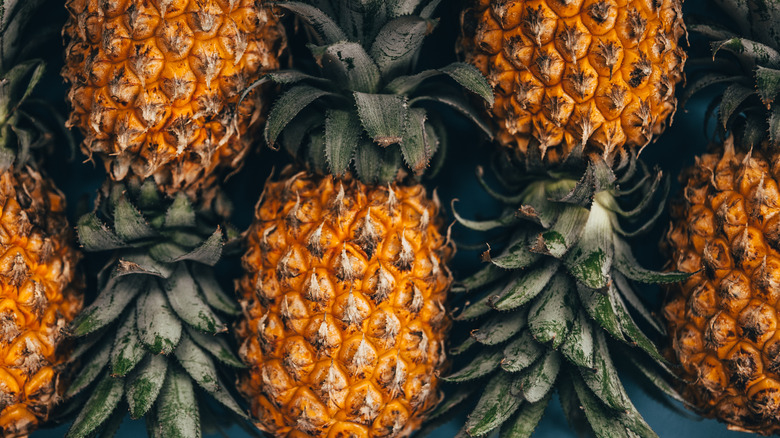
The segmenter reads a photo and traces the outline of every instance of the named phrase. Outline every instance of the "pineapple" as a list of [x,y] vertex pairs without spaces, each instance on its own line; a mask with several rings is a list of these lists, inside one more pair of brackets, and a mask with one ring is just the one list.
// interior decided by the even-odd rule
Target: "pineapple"
[[71,348],[64,336],[64,329],[82,307],[82,283],[75,270],[80,257],[73,240],[73,235],[66,219],[64,197],[48,179],[30,165],[21,168],[7,167],[0,173],[0,189],[3,235],[0,239],[3,261],[0,276],[0,345],[3,349],[3,361],[0,367],[0,433],[4,437],[25,437],[39,425],[47,421],[52,410],[61,400],[69,374],[65,365]]
[[681,11],[681,0],[643,1],[585,0],[470,0],[472,5],[463,12],[463,34],[459,45],[467,60],[477,66],[489,79],[497,97],[491,113],[498,129],[497,141],[519,153],[540,156],[552,165],[583,154],[599,153],[608,162],[625,158],[630,150],[640,150],[663,130],[676,109],[675,86],[681,79],[686,55],[677,42],[685,33]]
[[51,146],[54,139],[60,140],[49,128],[47,120],[60,118],[58,114],[43,114],[50,107],[29,97],[43,76],[45,64],[41,59],[24,60],[25,56],[39,51],[46,40],[27,39],[34,32],[41,32],[41,22],[32,24],[28,19],[36,15],[41,2],[18,2],[0,1],[0,44],[4,48],[0,57],[0,216],[0,319],[0,435],[7,438],[26,437],[35,429],[55,419],[55,409],[60,403],[72,371],[66,364],[72,349],[64,334],[65,327],[82,307],[82,279],[76,266],[81,258],[67,220],[64,196],[31,158],[33,149]]
[[657,171],[654,175],[634,158],[614,171],[599,157],[592,158],[582,179],[572,172],[529,177],[513,153],[505,150],[495,171],[512,195],[498,194],[483,181],[484,171],[479,172],[480,181],[489,193],[507,206],[498,219],[478,223],[455,214],[459,223],[473,230],[501,232],[482,256],[487,265],[472,276],[455,283],[453,290],[464,304],[454,319],[466,336],[454,343],[451,353],[464,364],[442,380],[456,384],[446,402],[430,416],[436,418],[465,401],[475,400],[459,436],[483,436],[497,432],[500,438],[530,437],[556,389],[570,424],[583,434],[589,431],[599,437],[656,437],[633,405],[621,383],[611,357],[621,356],[633,364],[662,391],[679,400],[679,396],[665,380],[669,372],[662,356],[631,315],[641,316],[645,323],[662,333],[662,326],[646,308],[632,286],[632,281],[659,283],[683,280],[688,274],[654,272],[638,266],[625,239],[648,229],[658,217],[669,187]]
[[289,85],[269,114],[264,137],[272,148],[282,146],[299,159],[297,170],[286,170],[278,181],[268,182],[246,235],[248,248],[243,260],[246,272],[237,286],[243,313],[236,327],[241,357],[248,367],[238,383],[260,428],[276,437],[410,437],[441,398],[437,380],[447,363],[444,346],[450,322],[447,299],[451,278],[447,265],[453,250],[443,232],[441,210],[435,194],[430,197],[420,180],[434,154],[446,147],[444,124],[424,107],[429,103],[445,103],[472,117],[474,113],[455,83],[491,101],[490,86],[475,67],[459,62],[436,70],[412,71],[424,38],[437,24],[431,17],[439,0],[365,2],[319,1],[317,7],[294,0],[276,5],[295,14],[308,24],[315,43],[308,46],[320,70],[310,72],[290,71],[270,73],[266,79]]
[[66,7],[71,15],[63,31],[69,40],[63,76],[71,85],[69,96],[73,109],[68,125],[79,127],[86,138],[81,146],[85,155],[101,157],[111,178],[118,181],[134,178],[141,182],[151,176],[169,196],[185,190],[194,200],[201,188],[212,186],[221,171],[234,171],[240,167],[253,139],[252,132],[259,125],[264,102],[260,93],[239,102],[240,92],[264,72],[279,68],[279,56],[286,45],[283,30],[273,12],[254,0],[69,0]]
[[424,413],[438,403],[437,376],[446,362],[444,342],[451,322],[446,308],[451,276],[446,266],[452,251],[440,231],[442,226],[438,203],[428,197],[424,188],[418,185],[367,186],[350,177],[314,176],[303,173],[267,185],[253,225],[247,232],[249,250],[243,260],[247,270],[239,285],[246,316],[235,330],[242,343],[240,353],[252,372],[240,381],[240,390],[250,399],[254,416],[261,420],[261,428],[275,436],[408,436],[420,426]]
[[780,433],[780,378],[778,374],[778,347],[775,334],[778,317],[775,307],[778,269],[778,189],[780,157],[780,106],[774,101],[779,83],[780,39],[777,32],[780,21],[780,8],[773,2],[757,0],[747,1],[724,0],[717,2],[730,18],[725,27],[718,24],[700,24],[690,27],[696,34],[705,37],[718,60],[704,65],[689,86],[688,96],[710,85],[720,85],[722,93],[710,107],[719,109],[719,140],[711,152],[696,158],[696,163],[682,175],[683,194],[673,208],[671,222],[664,245],[669,255],[671,268],[693,274],[686,282],[668,289],[663,315],[667,320],[670,343],[670,355],[679,365],[683,397],[701,414],[727,422],[730,429],[750,431],[766,435]]

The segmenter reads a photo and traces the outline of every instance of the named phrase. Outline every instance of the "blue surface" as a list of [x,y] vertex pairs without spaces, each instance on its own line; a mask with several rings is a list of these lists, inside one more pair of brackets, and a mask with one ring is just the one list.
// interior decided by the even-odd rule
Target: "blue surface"
[[[487,150],[464,121],[452,123],[451,151],[445,172],[433,181],[432,186],[438,187],[439,195],[446,206],[455,196],[461,200],[456,207],[466,216],[488,215],[499,208],[479,188],[474,177],[474,168],[477,163],[486,164]],[[633,402],[652,428],[663,438],[689,437],[726,438],[748,437],[745,433],[729,432],[724,425],[712,420],[699,419],[676,403],[672,403],[673,408],[649,397],[630,377],[624,377],[623,381]],[[647,147],[642,157],[651,164],[659,164],[675,181],[680,169],[693,163],[694,156],[704,152],[707,143],[702,131],[703,99],[689,103],[690,113],[679,111],[672,127],[658,142]],[[234,222],[240,228],[246,227],[252,219],[252,210],[271,167],[283,165],[285,157],[265,150],[248,159],[244,171],[228,183],[228,190],[236,206]],[[47,165],[49,172],[68,197],[72,224],[77,216],[78,206],[91,198],[103,178],[102,172],[87,164],[80,164],[81,156],[67,164],[65,151],[61,151]],[[534,437],[576,437],[568,427],[556,396],[549,407]],[[652,233],[632,243],[642,262],[649,267],[659,267],[664,263],[656,249],[666,221],[662,220]],[[452,265],[456,275],[462,277],[478,266],[478,251],[460,251]],[[119,438],[143,437],[146,433],[144,423],[127,418],[120,429]],[[54,66],[50,71],[48,89],[52,101],[61,102],[64,98],[64,90],[56,74],[58,67]],[[458,422],[445,425],[432,434],[431,438],[449,438],[455,435],[459,427]],[[63,436],[67,430],[67,425],[58,428],[34,433],[32,438],[50,438]],[[457,240],[469,243],[478,242],[478,238],[456,227],[453,234]],[[647,287],[641,290],[646,299],[658,305],[660,290],[654,287]],[[226,431],[228,437],[241,438],[251,436],[235,426]],[[700,0],[688,0],[685,11],[695,10],[706,3]],[[237,265],[234,260],[226,269],[226,277],[237,275]],[[445,47],[453,43],[451,35],[442,37]],[[447,22],[443,20],[441,31],[449,31]],[[447,10],[450,19],[457,11]],[[677,192],[678,186],[673,186],[672,194]]]

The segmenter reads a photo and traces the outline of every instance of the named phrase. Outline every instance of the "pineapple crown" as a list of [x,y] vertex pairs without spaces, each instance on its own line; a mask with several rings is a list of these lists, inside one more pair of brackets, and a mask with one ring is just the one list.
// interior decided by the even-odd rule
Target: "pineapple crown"
[[466,326],[464,341],[456,342],[451,354],[465,358],[457,371],[442,380],[458,384],[484,379],[486,384],[459,385],[433,415],[440,415],[475,395],[475,403],[462,431],[462,436],[482,436],[500,428],[499,437],[530,436],[556,388],[571,425],[602,436],[656,436],[629,400],[610,357],[615,353],[627,358],[663,393],[681,399],[666,381],[672,374],[664,358],[631,315],[639,315],[646,324],[663,334],[663,325],[650,313],[634,290],[631,282],[664,283],[684,280],[688,274],[651,271],[640,266],[624,239],[646,231],[660,216],[669,188],[669,182],[634,158],[618,174],[602,160],[593,159],[580,180],[558,174],[528,182],[502,180],[504,187],[517,195],[504,195],[490,188],[478,171],[479,180],[487,193],[507,206],[503,214],[494,220],[478,222],[461,217],[453,207],[458,222],[469,229],[499,234],[492,241],[501,252],[494,257],[490,248],[482,255],[487,266],[453,286],[454,300],[466,303],[455,319]]
[[[56,37],[55,26],[41,26],[39,9],[47,0],[0,0],[0,171],[4,171],[13,165],[23,166],[28,163],[31,151],[51,145],[54,138],[52,125],[60,127],[72,150],[75,150],[75,144],[64,126],[64,118],[44,102],[33,98],[32,93],[43,77],[46,63],[41,59],[30,58],[40,53],[42,45],[51,37]],[[35,30],[31,30],[30,18],[36,17]]]
[[[276,7],[291,12],[308,24],[312,39],[308,47],[316,63],[315,71],[307,72],[293,70],[271,73],[251,86],[247,92],[263,82],[272,81],[284,85],[286,89],[270,111],[264,134],[267,144],[275,150],[280,145],[293,155],[305,159],[314,171],[342,176],[353,168],[360,180],[368,184],[394,181],[399,177],[403,161],[415,175],[421,175],[438,152],[434,172],[441,163],[446,143],[446,131],[439,117],[425,110],[431,104],[444,104],[462,113],[491,136],[491,131],[455,84],[472,92],[493,105],[492,89],[477,68],[464,63],[454,63],[442,68],[414,72],[424,39],[438,23],[430,17],[441,0],[316,0],[309,3],[290,1],[275,3]],[[441,76],[452,78],[454,83],[430,80]]]
[[[247,417],[220,376],[243,366],[224,337],[227,327],[220,315],[237,315],[239,310],[233,299],[223,292],[216,279],[213,268],[223,253],[223,231],[197,210],[184,193],[172,200],[161,194],[151,179],[141,184],[108,182],[100,194],[96,211],[83,216],[78,223],[79,240],[87,252],[109,253],[106,263],[97,276],[99,296],[71,322],[70,333],[78,338],[78,346],[71,359],[83,361],[81,372],[68,389],[66,397],[90,396],[84,403],[72,403],[80,411],[67,436],[71,438],[93,436],[98,432],[108,437],[128,411],[133,418],[145,417],[153,436],[197,436],[200,430],[200,409],[217,407],[196,402],[196,394],[201,390],[218,401],[230,416]],[[92,392],[84,390],[94,384]]]
[[719,121],[718,132],[722,140],[733,132],[737,144],[747,150],[768,140],[770,147],[777,148],[780,144],[780,103],[775,102],[780,89],[780,3],[772,0],[714,0],[724,15],[724,19],[692,23],[687,27],[691,32],[708,40],[712,55],[711,59],[704,58],[696,60],[694,64],[702,66],[686,89],[680,101],[684,104],[691,96],[712,85],[719,87],[718,96],[711,102],[707,112],[707,121],[717,108]]

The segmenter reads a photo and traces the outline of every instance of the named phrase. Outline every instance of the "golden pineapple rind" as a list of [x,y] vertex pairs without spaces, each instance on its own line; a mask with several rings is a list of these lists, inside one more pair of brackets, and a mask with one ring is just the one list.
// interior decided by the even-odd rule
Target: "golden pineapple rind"
[[64,370],[68,346],[64,341],[64,329],[82,307],[82,300],[76,268],[80,256],[75,248],[72,231],[67,222],[64,197],[52,184],[33,169],[8,170],[0,174],[0,265],[0,365],[0,431],[3,437],[27,436],[40,422],[45,422],[52,408],[58,403],[63,392]]
[[252,132],[262,121],[263,100],[258,92],[251,95],[236,109],[241,91],[265,72],[279,68],[279,55],[285,47],[284,31],[273,11],[254,0],[69,0],[66,6],[70,15],[63,32],[68,42],[63,76],[71,85],[69,96],[73,109],[68,125],[80,128],[85,137],[81,150],[90,157],[99,155],[113,180],[153,177],[168,195],[183,190],[194,192],[215,182],[214,170],[234,170],[240,167],[252,141]]
[[237,283],[244,316],[235,329],[241,343],[240,354],[251,370],[239,380],[239,387],[249,402],[259,427],[277,437],[386,437],[407,437],[421,425],[426,414],[438,402],[437,377],[446,364],[445,336],[451,324],[446,299],[452,278],[446,266],[452,252],[441,232],[438,201],[429,199],[423,186],[367,186],[355,180],[298,174],[285,181],[268,183],[256,213],[255,221],[247,233],[248,251],[242,260],[247,274]]
[[686,55],[677,42],[685,33],[680,0],[645,1],[587,0],[473,0],[473,5],[463,13],[463,35],[459,44],[467,60],[479,68],[493,86],[496,101],[490,113],[498,126],[497,140],[525,155],[530,147],[538,147],[540,155],[549,163],[558,163],[585,141],[584,154],[598,153],[610,161],[631,149],[640,150],[665,129],[676,108],[675,86],[682,78]]
[[672,224],[666,236],[665,245],[671,257],[670,269],[694,273],[686,282],[669,288],[663,315],[667,319],[672,348],[670,353],[681,365],[680,376],[687,383],[682,389],[683,396],[706,416],[715,417],[730,424],[734,428],[748,430],[766,435],[780,433],[780,335],[777,306],[780,293],[780,218],[778,214],[780,170],[775,159],[769,159],[756,149],[748,154],[734,151],[733,140],[729,139],[721,152],[702,156],[684,176],[683,199],[671,209]]

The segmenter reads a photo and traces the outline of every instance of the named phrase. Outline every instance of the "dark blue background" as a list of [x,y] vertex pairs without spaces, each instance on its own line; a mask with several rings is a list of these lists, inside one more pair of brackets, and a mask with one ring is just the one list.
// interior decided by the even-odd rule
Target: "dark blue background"
[[[436,187],[445,206],[454,198],[459,198],[458,210],[467,217],[485,216],[497,211],[498,206],[482,192],[475,182],[474,169],[477,163],[486,164],[489,149],[465,121],[446,114],[452,130],[450,151],[444,171],[431,182],[429,187]],[[705,152],[707,141],[703,131],[703,113],[707,102],[701,97],[688,105],[688,112],[678,111],[672,127],[655,143],[646,148],[643,158],[651,164],[657,164],[674,179],[673,194],[679,189],[675,179],[681,168],[693,164],[694,156]],[[677,403],[665,405],[649,396],[628,373],[624,373],[623,382],[636,407],[660,437],[742,437],[747,435],[728,431],[725,426],[713,420],[701,420]],[[49,173],[68,196],[72,224],[80,212],[91,205],[91,199],[104,177],[103,172],[90,164],[81,163],[84,157],[77,153],[75,160],[68,160],[68,149],[61,145],[45,165]],[[282,166],[288,160],[281,154],[264,149],[247,159],[244,170],[227,184],[227,189],[236,207],[233,219],[235,225],[242,229],[251,221],[254,206],[267,176],[273,166]],[[429,42],[421,62],[435,66],[454,60],[454,54],[447,49],[454,46],[457,11],[452,0],[445,0],[441,9],[442,23]],[[657,247],[668,220],[664,219],[650,234],[632,242],[635,252],[646,266],[660,268],[664,259],[658,254]],[[556,398],[552,401],[534,437],[574,437],[567,424]],[[57,73],[62,52],[56,47],[45,57],[58,61],[52,62],[43,91],[50,100],[64,108],[65,89]],[[459,251],[452,267],[458,277],[466,275],[479,265],[478,251]],[[120,438],[140,437],[146,434],[144,423],[126,418],[119,433]],[[240,274],[237,259],[231,259],[223,268],[223,281],[227,288],[231,283],[230,278]],[[459,427],[460,420],[442,427],[432,434],[432,438],[449,438],[455,435]],[[642,291],[646,299],[658,308],[661,291],[656,287],[646,287]],[[33,433],[34,438],[61,437],[67,430],[67,426]],[[455,238],[466,243],[479,242],[478,237],[455,227]],[[686,13],[696,13],[709,2],[693,0],[684,5]],[[231,438],[249,437],[247,433],[236,427],[226,431]],[[62,20],[62,13],[52,9],[53,20]]]

